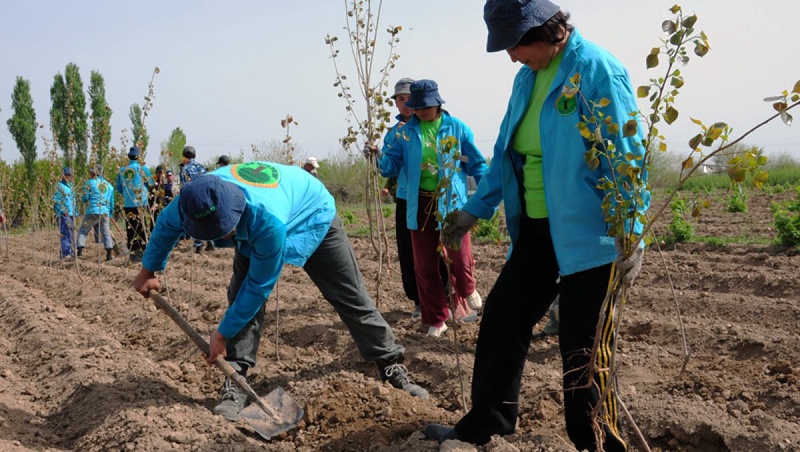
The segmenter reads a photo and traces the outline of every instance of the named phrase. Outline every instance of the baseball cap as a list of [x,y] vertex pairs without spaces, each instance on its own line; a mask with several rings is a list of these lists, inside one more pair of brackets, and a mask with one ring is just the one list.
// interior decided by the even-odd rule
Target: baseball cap
[[305,162],[305,164],[311,164],[314,169],[318,169],[319,167],[319,165],[317,159],[314,157],[308,157]]
[[242,190],[235,184],[224,180],[214,175],[206,174],[198,177],[182,188],[179,197],[179,206],[183,214],[183,227],[187,234],[198,240],[213,240],[221,238],[234,230],[240,219],[246,205],[246,199]]

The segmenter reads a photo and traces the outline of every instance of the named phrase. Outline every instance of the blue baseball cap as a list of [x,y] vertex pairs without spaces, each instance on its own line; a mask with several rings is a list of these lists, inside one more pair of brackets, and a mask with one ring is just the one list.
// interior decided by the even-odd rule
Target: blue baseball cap
[[62,171],[64,176],[72,175],[72,171],[70,167],[64,167]]
[[542,25],[556,14],[560,10],[559,6],[547,0],[488,0],[484,7],[484,20],[488,28],[487,52],[495,52],[508,49],[516,45],[525,34],[531,29]]
[[413,82],[410,86],[410,97],[405,106],[411,109],[419,109],[437,106],[444,104],[445,102],[438,93],[438,84],[433,80],[423,79]]
[[201,175],[182,187],[179,197],[179,206],[183,214],[183,227],[187,234],[198,240],[215,240],[223,237],[235,229],[246,206],[246,199],[242,189],[232,182],[225,181],[216,175]]

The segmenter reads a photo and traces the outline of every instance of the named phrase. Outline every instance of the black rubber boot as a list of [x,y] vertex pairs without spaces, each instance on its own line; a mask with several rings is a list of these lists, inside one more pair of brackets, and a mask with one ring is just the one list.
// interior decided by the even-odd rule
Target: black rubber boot
[[84,247],[77,247],[77,256],[80,257],[82,256]]
[[113,255],[112,253],[113,249],[106,249],[106,261],[109,261],[113,259]]

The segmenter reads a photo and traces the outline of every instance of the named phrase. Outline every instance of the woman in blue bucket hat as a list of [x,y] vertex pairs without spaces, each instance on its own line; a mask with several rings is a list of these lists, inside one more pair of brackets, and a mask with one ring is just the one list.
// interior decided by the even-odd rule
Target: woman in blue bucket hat
[[[438,85],[434,80],[422,79],[410,84],[410,98],[404,105],[414,111],[414,116],[397,132],[399,138],[386,142],[379,163],[382,175],[386,177],[397,176],[403,180],[407,202],[406,220],[411,236],[422,323],[428,326],[428,336],[440,337],[448,328],[445,322],[451,315],[448,308],[447,292],[439,271],[439,254],[441,219],[450,211],[463,205],[467,198],[467,176],[481,177],[488,169],[483,156],[474,143],[473,133],[468,126],[441,107],[445,102],[439,94]],[[469,234],[461,239],[458,247],[448,246],[446,250],[450,265],[451,281],[456,299],[456,308],[452,315],[456,320],[477,321],[477,310],[483,303],[477,290]],[[446,178],[450,182],[441,187],[439,182]],[[367,144],[366,151],[371,152],[376,149]]]
[[[452,428],[434,423],[425,427],[424,434],[434,440],[458,439],[478,444],[487,443],[491,436],[514,433],[519,413],[520,386],[533,328],[560,292],[560,316],[559,343],[563,366],[564,409],[567,433],[577,449],[620,451],[627,449],[619,429],[616,393],[609,386],[608,353],[599,353],[593,375],[587,372],[603,301],[617,264],[632,282],[641,266],[641,250],[628,260],[617,251],[614,237],[609,237],[601,203],[605,194],[598,186],[599,179],[612,176],[607,162],[592,170],[583,158],[590,146],[576,127],[583,115],[593,116],[577,96],[564,95],[572,87],[571,78],[580,73],[580,94],[591,100],[607,99],[611,102],[599,110],[617,122],[623,122],[638,110],[628,73],[621,63],[607,51],[584,39],[569,22],[569,16],[548,0],[487,0],[483,11],[488,30],[487,52],[506,51],[512,62],[521,63],[495,146],[491,167],[472,196],[444,230],[446,240],[456,242],[481,218],[491,218],[502,201],[512,245],[507,261],[486,301],[475,354],[471,410]],[[617,148],[616,156],[643,156],[641,129],[626,138],[620,133],[606,135]],[[610,305],[600,340],[601,350],[613,350],[614,332]],[[642,191],[638,210],[643,213],[649,204],[649,194]],[[600,419],[593,425],[592,409],[600,404]]]

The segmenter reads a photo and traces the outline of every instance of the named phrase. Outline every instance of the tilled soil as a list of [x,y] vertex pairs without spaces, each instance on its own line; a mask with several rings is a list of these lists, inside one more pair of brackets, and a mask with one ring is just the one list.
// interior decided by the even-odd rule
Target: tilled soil
[[[454,423],[461,416],[462,384],[468,398],[478,324],[459,324],[455,343],[452,329],[441,339],[426,337],[426,329],[409,316],[412,306],[403,294],[396,263],[383,282],[379,307],[406,350],[406,363],[416,381],[431,391],[432,397],[422,401],[381,383],[374,365],[362,361],[345,327],[301,269],[287,266],[271,299],[257,366],[248,379],[260,395],[280,386],[287,390],[307,412],[298,428],[265,442],[244,421],[228,422],[212,414],[222,375],[203,361],[195,347],[169,318],[132,290],[130,283],[138,268],[118,258],[105,264],[98,248],[90,247],[78,264],[57,261],[56,231],[6,235],[0,242],[0,328],[6,333],[0,336],[0,451],[87,451],[368,450],[383,451],[430,450],[474,450],[474,446],[451,442],[441,445],[425,440],[420,429],[428,422]],[[717,451],[800,450],[800,258],[795,251],[771,245],[731,245],[681,244],[658,251],[651,249],[624,311],[619,339],[619,395],[653,450]],[[564,428],[557,338],[549,337],[532,342],[523,382],[518,433],[494,440],[477,450],[508,451],[549,451],[572,450]],[[232,251],[222,249],[198,256],[190,252],[189,242],[182,242],[173,254],[165,276],[172,302],[205,337],[223,315]],[[792,193],[751,195],[748,213],[727,213],[723,202],[717,202],[694,223],[697,233],[705,236],[771,238],[775,235],[768,202],[796,196]],[[474,248],[480,293],[487,295],[504,261],[507,246],[477,243]],[[352,239],[372,294],[379,265],[369,239]],[[678,305],[690,357],[686,363]],[[625,420],[625,430],[632,441],[632,425]]]

